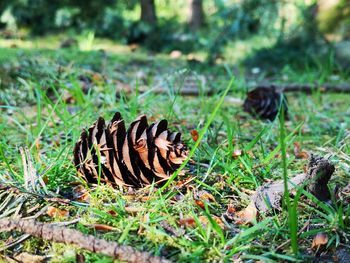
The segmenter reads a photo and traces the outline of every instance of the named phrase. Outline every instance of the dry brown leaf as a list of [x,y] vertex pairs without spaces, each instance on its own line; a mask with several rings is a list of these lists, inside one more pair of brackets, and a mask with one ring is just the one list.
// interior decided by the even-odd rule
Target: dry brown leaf
[[49,181],[48,177],[45,175],[42,177],[42,179],[45,185],[47,185]]
[[183,180],[177,182],[176,187],[178,189],[179,189],[189,184],[193,179],[192,175],[191,177],[190,175],[189,177]]
[[236,159],[240,156],[242,155],[242,150],[240,149],[235,149],[232,154],[232,157]]
[[241,224],[245,225],[246,224],[250,224],[256,219],[257,215],[257,210],[254,204],[252,203],[250,203],[247,207],[236,214],[236,216],[235,220],[236,224]]
[[192,130],[191,132],[191,136],[194,142],[195,141],[196,142],[198,140],[199,136],[199,134],[197,130]]
[[95,83],[99,84],[99,83],[104,81],[104,77],[100,74],[95,72],[93,72],[91,76],[92,77],[92,81]]
[[15,256],[14,259],[22,263],[40,263],[45,261],[45,257],[44,256],[34,255],[30,254],[26,252],[24,252]]
[[100,231],[107,232],[114,231],[117,229],[115,228],[114,227],[103,224],[92,224],[91,227],[93,227],[95,230]]
[[139,47],[139,45],[134,43],[132,44],[130,44],[129,47],[131,52],[135,52]]
[[148,223],[149,222],[149,218],[150,218],[148,213],[147,213],[142,216],[140,221],[141,223],[140,225],[137,233],[139,234],[137,235],[141,235],[144,229],[144,225]]
[[79,185],[73,188],[73,198],[81,202],[87,202],[87,204],[90,200],[90,195],[87,190],[83,185]]
[[[216,215],[211,215],[211,216],[215,222],[219,225],[221,229],[225,229],[225,226],[223,222],[220,217],[214,216]],[[202,225],[205,227],[208,225],[209,221],[208,217],[206,216],[199,216],[199,218],[198,218]]]
[[317,249],[322,246],[327,244],[328,242],[328,235],[325,233],[318,233],[313,239],[311,249]]
[[51,217],[68,217],[69,215],[69,211],[65,210],[62,210],[52,206],[49,206],[47,210],[47,214]]
[[231,204],[229,204],[227,209],[225,213],[223,215],[225,219],[229,222],[233,222],[235,219],[236,211],[235,207]]
[[180,219],[178,222],[179,225],[191,228],[195,227],[196,223],[194,219],[195,218],[182,218],[184,219]]
[[294,154],[297,159],[307,159],[309,158],[309,154],[305,151],[303,151],[302,152],[301,147],[299,142],[294,142]]
[[194,191],[193,196],[194,199],[196,204],[200,207],[204,209],[205,207],[205,203],[216,202],[216,201],[213,195],[208,192],[204,190],[200,190],[202,191]]
[[145,202],[152,200],[153,200],[156,198],[152,196],[142,196],[140,199],[140,201]]
[[113,216],[118,216],[118,213],[113,210],[109,210],[107,213]]

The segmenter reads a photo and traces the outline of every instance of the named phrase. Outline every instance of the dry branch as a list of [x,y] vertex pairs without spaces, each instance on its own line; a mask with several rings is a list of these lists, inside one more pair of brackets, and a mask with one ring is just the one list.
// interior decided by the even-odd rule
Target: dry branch
[[319,89],[322,93],[326,92],[339,93],[350,93],[350,85],[349,83],[337,84],[329,84],[331,83],[320,84],[316,83],[312,84],[311,83],[301,84],[296,83],[284,84],[267,83],[265,84],[261,84],[255,85],[251,88],[262,88],[275,89],[276,91],[291,92],[300,92],[311,93],[316,90]]
[[153,256],[147,252],[140,252],[129,246],[120,245],[115,242],[110,242],[103,239],[97,238],[91,235],[86,235],[76,230],[63,227],[52,224],[41,223],[34,220],[14,219],[5,218],[0,220],[0,232],[19,231],[45,240],[67,244],[72,244],[96,253],[100,253],[125,262],[135,262],[139,263],[144,262],[158,263],[171,261],[155,256]]
[[[295,83],[284,84],[270,83],[259,83],[250,86],[248,86],[250,90],[262,88],[273,89],[279,92],[299,92],[310,93],[314,92],[318,90],[323,93],[329,92],[330,93],[350,93],[350,83],[334,84],[327,83],[323,84],[313,83],[307,83],[303,84]],[[176,93],[183,96],[197,96],[201,94],[208,95],[206,96],[214,95],[215,91],[211,89],[202,90],[198,87],[181,87]],[[160,87],[151,91],[157,94],[165,94],[169,92],[166,88]]]

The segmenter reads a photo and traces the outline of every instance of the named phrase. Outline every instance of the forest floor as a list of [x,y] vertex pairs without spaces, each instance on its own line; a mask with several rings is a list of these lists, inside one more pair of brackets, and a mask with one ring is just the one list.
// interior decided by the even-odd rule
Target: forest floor
[[[303,261],[344,259],[349,258],[350,218],[349,192],[345,192],[350,179],[350,94],[321,93],[321,89],[311,93],[288,93],[289,117],[285,123],[286,135],[281,137],[279,118],[272,122],[257,120],[244,111],[240,101],[244,100],[248,86],[264,82],[285,83],[348,82],[348,74],[330,65],[326,67],[295,69],[288,65],[278,70],[268,71],[258,67],[250,69],[230,64],[222,64],[210,67],[187,57],[167,54],[153,55],[141,50],[131,51],[127,46],[115,46],[114,50],[80,51],[73,49],[54,49],[50,46],[13,46],[7,41],[0,50],[0,218],[16,215],[24,217],[33,216],[42,222],[71,222],[67,227],[108,240],[131,246],[140,251],[146,251],[176,262],[225,261],[246,262]],[[195,146],[195,131],[205,134],[193,156],[192,161],[170,186],[161,192],[152,187],[137,191],[123,191],[101,184],[97,186],[86,185],[78,175],[72,162],[74,146],[83,128],[87,128],[101,115],[108,121],[117,110],[121,113],[127,125],[143,113],[152,121],[167,119],[172,130],[180,131],[189,149]],[[283,206],[281,210],[270,213],[259,213],[255,218],[243,218],[239,212],[247,207],[255,190],[267,182],[283,179],[283,156],[280,149],[282,140],[286,146],[286,161],[288,178],[303,173],[308,162],[306,156],[313,154],[328,158],[336,167],[328,186],[332,194],[329,203],[322,203],[308,194],[291,198],[292,211]],[[113,262],[112,258],[84,250],[75,246],[51,242],[14,232],[0,234],[0,259],[9,260],[26,252],[31,255],[44,256],[53,262],[98,262]],[[23,174],[29,169],[40,177],[43,184],[32,189],[35,193],[28,193]],[[295,224],[297,239],[297,251],[291,252],[290,222]],[[184,87],[197,90],[197,96],[184,96],[177,92]],[[19,147],[28,147],[30,157],[25,164]],[[220,100],[233,77],[234,82],[221,106]],[[9,192],[8,184],[18,190]],[[163,93],[153,92],[161,88]]]

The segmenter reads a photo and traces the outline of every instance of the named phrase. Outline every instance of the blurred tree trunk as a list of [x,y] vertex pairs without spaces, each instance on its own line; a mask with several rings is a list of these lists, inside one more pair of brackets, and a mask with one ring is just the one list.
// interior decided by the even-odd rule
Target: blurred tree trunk
[[141,8],[141,21],[145,22],[152,25],[155,25],[157,21],[156,12],[156,10],[154,0],[140,0]]
[[204,20],[203,1],[201,0],[189,0],[190,6],[189,11],[190,9],[189,20],[189,24],[191,29],[195,31],[202,27],[204,24]]

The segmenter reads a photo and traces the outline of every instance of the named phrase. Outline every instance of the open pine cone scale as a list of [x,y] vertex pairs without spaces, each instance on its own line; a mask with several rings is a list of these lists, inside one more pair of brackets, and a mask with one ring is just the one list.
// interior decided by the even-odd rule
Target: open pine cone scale
[[89,183],[98,183],[99,173],[101,182],[111,183],[112,185],[142,187],[150,184],[154,181],[160,183],[169,178],[171,174],[176,170],[187,157],[188,152],[186,147],[181,140],[181,134],[177,132],[172,132],[167,129],[168,123],[164,120],[148,125],[146,116],[142,115],[138,119],[131,123],[127,131],[122,117],[118,111],[107,125],[101,116],[87,131],[84,129],[74,149],[74,162],[80,174],[82,174]]

